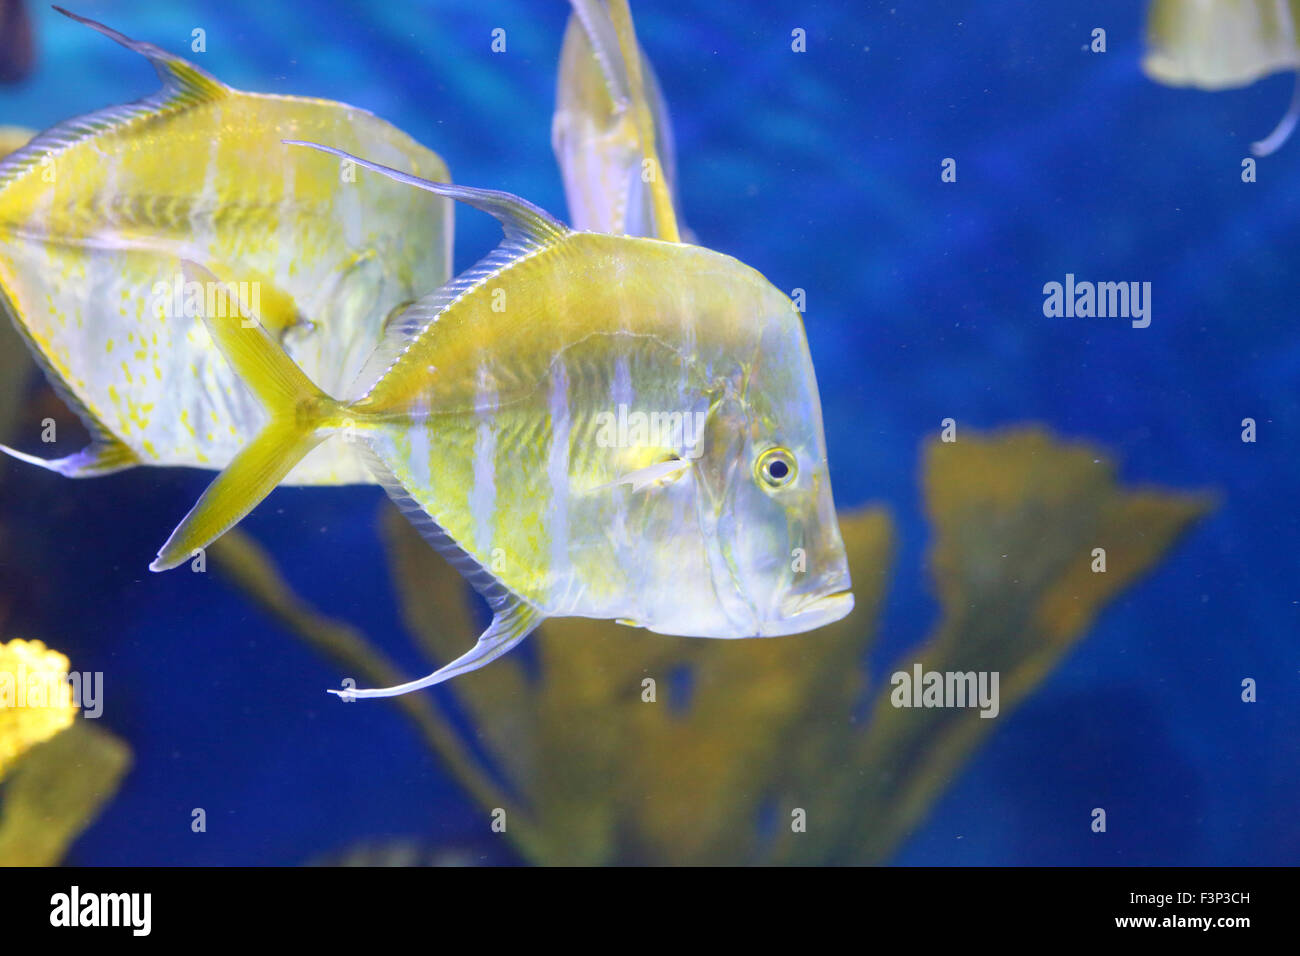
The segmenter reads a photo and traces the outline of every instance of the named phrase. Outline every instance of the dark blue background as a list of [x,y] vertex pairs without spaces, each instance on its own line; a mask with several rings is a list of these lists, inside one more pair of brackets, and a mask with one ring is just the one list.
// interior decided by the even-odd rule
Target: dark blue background
[[[1008,717],[898,858],[903,863],[1293,864],[1300,859],[1296,511],[1300,331],[1294,313],[1300,141],[1261,163],[1258,184],[1242,184],[1239,162],[1286,108],[1291,80],[1277,76],[1244,90],[1211,94],[1157,87],[1139,72],[1143,5],[1132,2],[639,3],[632,10],[674,112],[685,217],[703,243],[751,263],[780,287],[807,289],[807,327],[820,384],[839,506],[885,503],[899,521],[900,547],[876,662],[883,665],[925,634],[937,615],[924,565],[928,536],[917,479],[918,448],[946,416],[978,429],[1032,420],[1109,450],[1127,482],[1218,492],[1220,505],[1147,579],[1113,603],[1081,646],[1023,707]],[[136,765],[104,817],[73,849],[77,864],[296,863],[367,837],[410,836],[509,861],[499,841],[482,837],[483,819],[389,707],[342,706],[322,693],[339,675],[256,613],[214,575],[149,574],[146,562],[205,485],[207,474],[143,469],[87,483],[11,468],[6,486],[27,503],[43,549],[26,557],[51,578],[42,596],[47,637],[82,668],[109,672],[107,724],[135,747]],[[459,182],[512,190],[562,216],[566,210],[549,140],[555,69],[567,8],[562,2],[120,2],[80,2],[77,11],[187,56],[192,28],[208,31],[202,66],[238,88],[336,98],[374,111],[441,153]],[[422,664],[401,631],[374,522],[382,497],[376,489],[279,490],[247,522],[301,592],[326,612],[357,623],[414,673]],[[155,90],[149,65],[90,31],[38,7],[40,68],[27,85],[0,90],[0,121],[38,127]],[[1143,331],[1115,319],[1044,319],[1041,286],[1070,272],[1084,278],[1151,281],[1154,321]],[[457,266],[466,265],[497,241],[492,220],[464,210],[457,212]],[[1097,805],[1109,808],[1110,833],[1098,840],[1079,822]],[[202,805],[210,816],[205,837],[189,832],[189,810]],[[1108,30],[1109,53],[1085,52],[1095,26]],[[1243,676],[1259,680],[1259,704],[1238,701]],[[958,159],[958,183],[940,183],[940,159]],[[1242,444],[1239,422],[1258,419],[1259,443]],[[488,51],[492,28],[507,29],[507,54]],[[808,53],[790,52],[792,28],[807,29]]]

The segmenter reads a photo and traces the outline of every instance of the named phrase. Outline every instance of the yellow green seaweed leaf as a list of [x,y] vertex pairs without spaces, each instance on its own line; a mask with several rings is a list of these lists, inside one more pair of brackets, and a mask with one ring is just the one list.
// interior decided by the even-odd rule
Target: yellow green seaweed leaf
[[30,751],[19,761],[0,793],[0,866],[50,866],[60,862],[73,840],[94,820],[105,803],[114,795],[130,763],[130,751],[126,744],[109,732],[80,719],[71,726]]
[[127,747],[111,734],[75,719],[77,709],[67,677],[70,665],[67,657],[39,642],[16,639],[0,645],[0,782],[0,866],[52,865],[59,861],[73,839],[91,822],[102,804],[113,794],[130,758]]

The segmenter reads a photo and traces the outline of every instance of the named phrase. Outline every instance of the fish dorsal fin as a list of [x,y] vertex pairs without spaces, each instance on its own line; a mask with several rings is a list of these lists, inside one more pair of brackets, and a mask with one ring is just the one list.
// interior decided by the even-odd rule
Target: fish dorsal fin
[[155,119],[160,111],[181,110],[199,103],[232,95],[235,91],[195,65],[152,44],[134,40],[103,24],[56,6],[56,11],[106,36],[125,47],[146,57],[152,63],[163,84],[162,90],[144,99],[125,105],[114,106],[60,123],[34,137],[24,146],[0,160],[0,189],[19,178],[49,155],[56,153],[85,138],[99,135],[106,127],[141,120]]
[[285,140],[286,145],[304,146],[333,155],[366,169],[381,173],[391,179],[459,201],[494,216],[502,224],[507,242],[518,242],[529,248],[538,248],[560,239],[570,233],[569,229],[538,206],[508,192],[432,182],[387,166],[363,159],[339,149],[307,141]]
[[54,6],[55,10],[75,21],[91,28],[129,49],[146,57],[155,68],[164,86],[162,96],[165,101],[182,105],[225,96],[230,91],[228,87],[199,67],[152,44],[134,40],[101,23],[73,13],[59,6]]
[[436,290],[422,297],[389,321],[381,341],[363,367],[346,397],[350,400],[362,399],[393,366],[414,340],[430,326],[445,309],[483,281],[517,259],[562,240],[572,231],[539,207],[508,192],[432,182],[352,155],[342,150],[304,141],[284,141],[290,145],[307,146],[333,155],[396,180],[457,200],[492,215],[502,224],[505,239],[489,255]]

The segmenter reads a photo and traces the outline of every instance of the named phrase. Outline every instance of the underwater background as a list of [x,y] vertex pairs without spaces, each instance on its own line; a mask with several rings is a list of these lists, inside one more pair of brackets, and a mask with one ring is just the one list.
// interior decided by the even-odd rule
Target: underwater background
[[[1293,864],[1300,860],[1300,668],[1297,664],[1300,326],[1295,319],[1300,142],[1260,161],[1258,182],[1242,183],[1241,160],[1286,107],[1290,77],[1214,94],[1160,87],[1139,70],[1145,14],[1140,3],[763,2],[640,3],[631,10],[674,117],[682,212],[701,243],[750,263],[780,288],[807,290],[806,328],[820,387],[836,502],[842,514],[876,515],[853,567],[865,684],[837,690],[854,705],[832,719],[816,707],[830,676],[803,688],[804,719],[763,740],[764,721],[697,722],[677,739],[697,769],[656,823],[634,822],[636,795],[595,792],[639,777],[552,777],[531,797],[555,811],[536,839],[492,832],[488,805],[402,707],[330,698],[344,671],[231,574],[149,573],[152,554],[211,479],[205,472],[147,468],[76,482],[8,461],[1,467],[3,636],[39,638],[105,679],[104,728],[130,747],[130,769],[63,859],[81,865],[283,865],[339,861],[501,863],[566,861],[590,806],[612,816],[581,862],[762,862],[791,808],[823,799],[856,819],[803,861],[926,864]],[[443,156],[457,182],[517,193],[565,219],[564,193],[549,141],[556,66],[569,7],[558,0],[451,2],[82,2],[73,10],[187,57],[238,89],[333,98],[373,111]],[[991,602],[972,620],[959,620],[979,565],[952,559],[936,541],[970,542],[978,509],[944,508],[945,497],[999,482],[997,461],[1024,460],[1025,469],[1070,454],[1115,463],[1115,488],[1183,504],[1149,531],[1133,517],[1117,521],[1154,549],[1057,644],[1061,657],[1028,668],[1023,701],[962,734],[931,762],[889,749],[889,733],[855,773],[846,742],[873,723],[876,695],[930,637],[972,647],[979,628],[1015,627],[1012,604]],[[418,563],[379,488],[279,489],[241,525],[299,600],[416,676],[430,669],[413,624],[420,585],[401,582]],[[29,5],[37,56],[29,78],[0,88],[0,123],[42,129],[75,115],[152,94],[158,84],[148,63],[41,5]],[[526,729],[492,724],[491,711],[531,714],[518,687],[462,698],[477,674],[427,692],[481,776],[510,778],[509,743]],[[1044,317],[1043,283],[1078,278],[1152,283],[1152,324],[1141,330],[1120,319]],[[617,725],[596,705],[533,736],[535,762],[669,765],[611,735]],[[771,674],[826,650],[832,630],[772,641],[726,643],[730,661],[783,654]],[[679,666],[666,683],[677,715],[738,692]],[[497,224],[463,207],[456,212],[458,271],[497,243]],[[515,652],[525,679],[576,693],[577,672],[548,666],[533,638]],[[630,631],[616,658],[636,679],[619,686],[636,706],[643,663],[667,638]],[[1078,506],[1069,496],[1017,512],[1041,545]],[[701,805],[725,817],[726,800],[738,807],[707,845],[674,842]],[[947,460],[934,444],[946,417],[986,456]],[[860,796],[884,777],[923,766],[911,796]],[[18,428],[35,428],[52,400],[34,378]],[[1075,487],[1049,468],[1028,484],[1044,493]],[[445,604],[425,614],[431,631],[454,616]],[[1105,54],[1087,49],[1094,27],[1108,31]],[[807,53],[791,52],[791,29],[806,29]],[[507,52],[490,52],[491,30],[507,30]],[[957,182],[940,182],[944,157],[957,159]],[[194,28],[206,30],[206,53],[189,52]],[[1245,417],[1258,422],[1258,441],[1241,441]],[[1244,679],[1257,681],[1258,702],[1242,702]],[[206,810],[207,832],[191,830],[193,809]],[[1096,807],[1106,808],[1106,833],[1090,828]],[[772,799],[754,792],[780,777]]]

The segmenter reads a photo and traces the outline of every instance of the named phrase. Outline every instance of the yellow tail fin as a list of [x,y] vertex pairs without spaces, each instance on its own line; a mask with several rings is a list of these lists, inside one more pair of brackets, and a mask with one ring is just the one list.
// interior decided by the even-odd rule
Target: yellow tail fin
[[231,292],[232,286],[222,282],[201,266],[186,261],[184,268],[187,280],[205,283],[211,293],[203,298],[216,308],[202,316],[213,341],[241,379],[268,409],[271,421],[219,474],[169,538],[149,567],[155,572],[176,567],[244,518],[288,473],[309,452],[341,424],[341,405],[316,387],[253,316],[249,316]]

